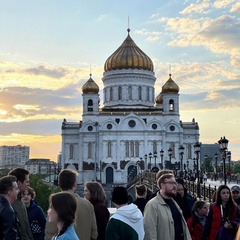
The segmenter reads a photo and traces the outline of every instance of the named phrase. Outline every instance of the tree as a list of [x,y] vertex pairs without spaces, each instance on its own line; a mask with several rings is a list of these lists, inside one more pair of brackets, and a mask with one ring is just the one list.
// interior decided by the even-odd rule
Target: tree
[[49,203],[49,197],[51,193],[55,193],[60,191],[60,189],[54,185],[49,183],[46,183],[43,181],[44,175],[38,174],[30,174],[30,185],[34,190],[36,193],[36,197],[35,199],[39,206],[43,208],[43,210],[45,213],[46,214],[48,209]]

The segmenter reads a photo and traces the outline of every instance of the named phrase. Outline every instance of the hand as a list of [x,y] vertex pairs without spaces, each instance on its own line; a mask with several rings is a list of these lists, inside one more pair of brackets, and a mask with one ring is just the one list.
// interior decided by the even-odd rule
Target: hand
[[228,229],[231,229],[232,227],[231,223],[229,222],[225,222],[224,227]]

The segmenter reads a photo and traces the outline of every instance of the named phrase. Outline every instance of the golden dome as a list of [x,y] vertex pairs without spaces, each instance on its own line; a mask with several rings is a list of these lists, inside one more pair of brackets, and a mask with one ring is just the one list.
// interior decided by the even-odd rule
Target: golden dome
[[91,76],[92,76],[90,73],[90,77],[89,79],[82,87],[82,92],[85,94],[98,94],[99,90],[99,86],[95,83]]
[[162,93],[178,93],[179,91],[179,86],[172,80],[171,75],[172,74],[169,74],[169,78],[167,82],[162,86]]
[[163,100],[162,93],[161,91],[159,94],[155,99],[156,104],[163,104]]
[[119,69],[141,69],[146,70],[153,71],[153,63],[151,59],[136,45],[130,36],[129,31],[130,33],[130,29],[128,27],[127,32],[128,30],[128,35],[124,41],[121,45],[106,61],[104,66],[104,70],[107,71]]

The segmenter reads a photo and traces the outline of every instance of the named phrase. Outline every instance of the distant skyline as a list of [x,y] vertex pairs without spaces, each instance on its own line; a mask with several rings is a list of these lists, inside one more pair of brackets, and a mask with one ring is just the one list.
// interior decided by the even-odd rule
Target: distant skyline
[[138,46],[153,60],[156,79],[155,90],[155,97],[160,93],[162,85],[168,80],[168,75],[171,70],[172,78],[180,87],[180,117],[182,121],[190,122],[194,117],[200,128],[200,142],[207,144],[217,143],[221,136],[225,136],[229,141],[229,150],[232,154],[232,160],[240,160],[240,105],[239,101],[240,91],[240,2],[236,0],[187,0],[183,1],[173,0],[166,1],[144,0],[123,1],[117,2],[104,0],[100,1],[38,0],[6,1],[0,0],[1,5],[0,14],[0,145],[25,145],[30,146],[30,158],[48,158],[56,161],[61,148],[61,125],[64,118],[68,121],[79,122],[82,118],[82,85],[89,79],[90,65],[93,80],[100,86],[101,107],[103,100],[102,91],[103,87],[102,78],[106,59],[119,47],[126,37],[129,17],[130,35]]

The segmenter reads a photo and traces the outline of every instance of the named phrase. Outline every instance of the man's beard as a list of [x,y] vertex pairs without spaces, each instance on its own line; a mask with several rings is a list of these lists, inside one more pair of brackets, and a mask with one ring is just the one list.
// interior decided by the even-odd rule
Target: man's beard
[[169,197],[175,197],[177,195],[177,191],[173,192],[174,191],[165,191],[165,195]]

